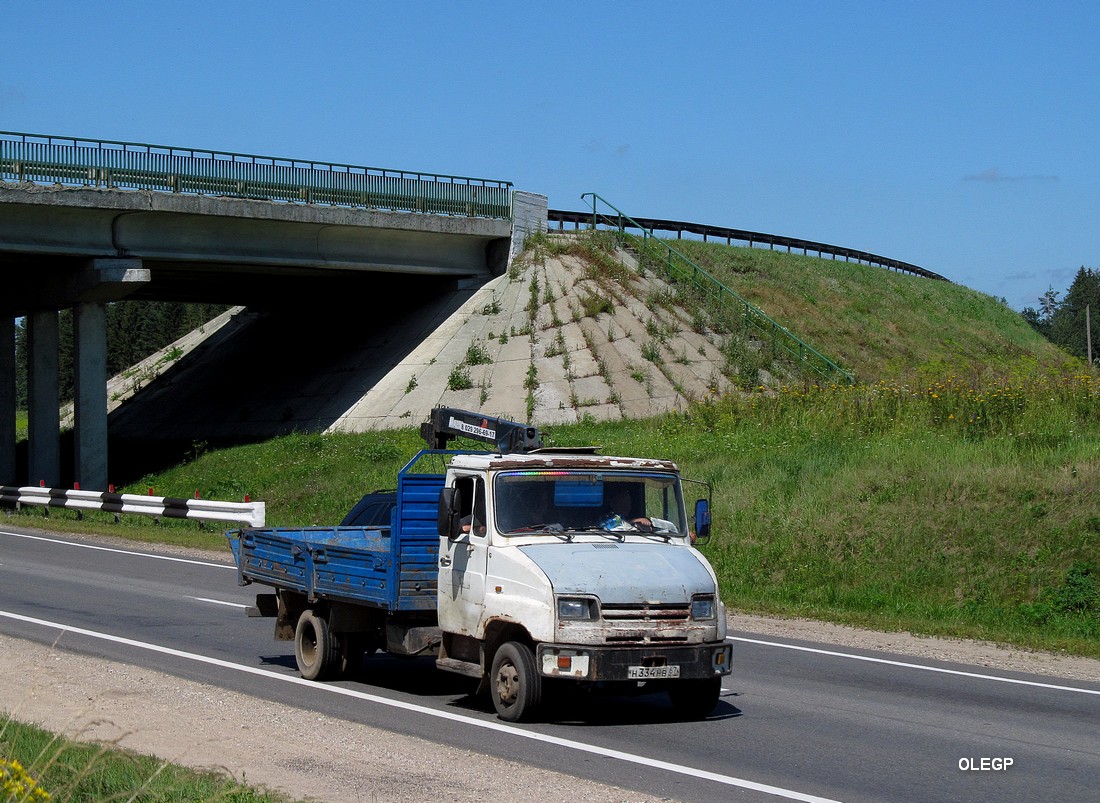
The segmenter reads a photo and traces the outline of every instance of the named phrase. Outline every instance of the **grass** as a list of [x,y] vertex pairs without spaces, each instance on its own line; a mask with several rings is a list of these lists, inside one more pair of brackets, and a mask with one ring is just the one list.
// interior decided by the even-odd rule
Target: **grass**
[[28,412],[24,410],[20,410],[16,412],[16,441],[21,441],[26,440],[28,435]]
[[282,803],[292,799],[284,795],[247,786],[224,774],[191,770],[153,757],[103,745],[75,742],[38,727],[0,718],[0,800],[24,803],[44,803],[49,800],[62,801],[205,801],[231,803]]
[[[1100,657],[1100,460],[1100,391],[1097,376],[1041,338],[1002,302],[963,287],[850,263],[684,240],[676,245],[730,286],[829,355],[837,356],[862,379],[857,387],[819,387],[810,383],[773,387],[777,372],[769,349],[739,336],[724,338],[725,370],[739,389],[735,394],[654,419],[555,426],[549,434],[560,445],[601,444],[605,454],[670,457],[690,476],[714,484],[715,538],[704,550],[717,570],[724,600],[742,610],[994,641]],[[262,444],[206,453],[170,471],[140,479],[128,491],[232,500],[248,495],[268,502],[268,520],[274,527],[335,523],[366,491],[393,486],[396,473],[421,445],[415,429],[352,435],[291,435]],[[52,526],[225,550],[224,536],[188,523],[129,518],[120,526],[97,514],[76,522],[72,513],[53,511]],[[587,279],[621,286],[635,274],[608,255],[609,235],[585,238],[535,238],[536,251],[571,254],[585,260]],[[532,363],[525,384],[529,419],[540,380]],[[538,307],[540,288],[531,281],[529,314]],[[648,386],[648,373],[638,366],[631,375]],[[21,515],[33,522],[43,512],[31,509]]]
[[888,385],[849,389],[788,389],[774,396],[758,395],[694,407],[686,414],[656,419],[637,426],[592,425],[569,434],[626,453],[644,454],[646,443],[662,443],[662,454],[678,461],[688,475],[714,482],[716,537],[705,550],[716,569],[726,603],[745,610],[817,618],[881,628],[993,640],[1100,657],[1100,519],[1095,502],[1100,481],[1100,386],[1092,377],[975,389],[955,381],[914,389]]
[[[715,567],[726,603],[744,611],[816,618],[883,629],[972,638],[1100,657],[1100,507],[1100,383],[1094,375],[1022,379],[1010,373],[999,382],[973,383],[952,376],[930,384],[881,383],[850,388],[799,386],[694,404],[687,412],[638,421],[593,422],[551,428],[548,434],[559,445],[601,444],[603,453],[668,457],[678,462],[687,476],[714,484],[715,536],[703,550]],[[248,494],[267,501],[271,526],[332,524],[366,491],[393,486],[395,474],[421,445],[415,429],[351,435],[292,435],[257,445],[207,453],[192,462],[134,484],[136,493],[154,486],[160,494],[233,500]],[[90,514],[80,523],[69,513],[53,511],[50,524],[145,539],[225,549],[225,538],[190,523],[126,519],[120,526]]]
[[903,380],[933,381],[952,373],[970,375],[976,370],[1004,373],[1007,368],[1024,364],[1059,373],[1073,370],[1070,357],[1036,333],[1017,313],[995,298],[953,283],[926,279],[870,266],[822,258],[679,239],[671,245],[818,350],[855,373],[860,382]]

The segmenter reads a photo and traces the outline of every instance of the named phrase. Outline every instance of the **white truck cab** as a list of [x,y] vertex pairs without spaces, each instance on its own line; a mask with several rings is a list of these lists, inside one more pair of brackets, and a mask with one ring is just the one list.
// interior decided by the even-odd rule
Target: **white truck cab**
[[693,546],[695,528],[709,530],[708,500],[700,500],[689,517],[676,464],[663,460],[601,456],[584,451],[537,450],[520,454],[456,454],[451,458],[439,506],[438,620],[442,639],[439,667],[481,678],[487,684],[498,714],[505,720],[519,720],[539,706],[544,679],[566,679],[626,690],[665,688],[676,708],[685,715],[706,716],[718,702],[722,676],[731,672],[731,647],[726,641],[725,613],[712,567]]

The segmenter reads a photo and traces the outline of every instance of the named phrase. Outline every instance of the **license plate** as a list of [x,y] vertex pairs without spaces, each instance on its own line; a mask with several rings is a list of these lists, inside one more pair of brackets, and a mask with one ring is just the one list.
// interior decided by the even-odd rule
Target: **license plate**
[[669,665],[652,667],[638,666],[628,666],[628,679],[634,680],[679,678],[680,674],[680,669],[679,665]]

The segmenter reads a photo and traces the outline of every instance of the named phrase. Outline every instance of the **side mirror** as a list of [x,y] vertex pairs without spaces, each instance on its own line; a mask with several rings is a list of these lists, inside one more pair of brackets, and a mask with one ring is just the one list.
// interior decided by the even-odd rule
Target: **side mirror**
[[694,517],[696,530],[696,536],[693,544],[700,545],[708,543],[711,533],[711,512],[709,508],[709,503],[707,499],[698,499],[695,504],[695,513]]
[[459,534],[461,529],[459,513],[461,509],[462,502],[460,490],[452,487],[443,489],[440,493],[437,512],[437,527],[438,533],[441,537],[454,538]]

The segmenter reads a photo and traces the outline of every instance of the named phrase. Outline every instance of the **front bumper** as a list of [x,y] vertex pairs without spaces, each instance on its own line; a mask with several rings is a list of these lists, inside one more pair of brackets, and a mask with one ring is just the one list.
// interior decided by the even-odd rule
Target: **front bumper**
[[[731,674],[732,668],[732,647],[726,641],[693,645],[602,646],[541,643],[536,648],[536,663],[542,675],[589,681],[630,681],[648,679],[703,679]],[[677,667],[676,674],[670,674],[668,667]],[[630,668],[647,668],[642,671]]]

